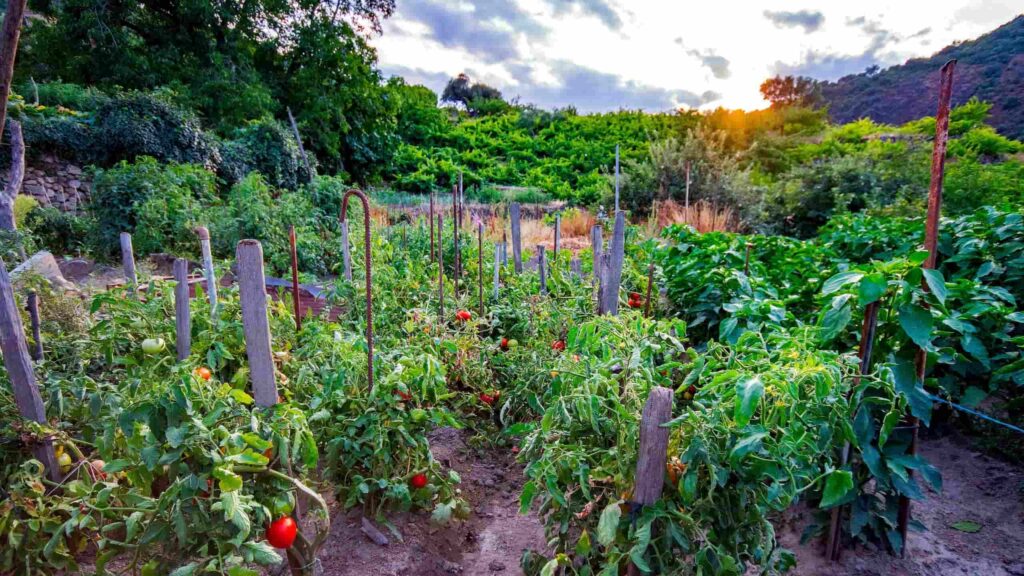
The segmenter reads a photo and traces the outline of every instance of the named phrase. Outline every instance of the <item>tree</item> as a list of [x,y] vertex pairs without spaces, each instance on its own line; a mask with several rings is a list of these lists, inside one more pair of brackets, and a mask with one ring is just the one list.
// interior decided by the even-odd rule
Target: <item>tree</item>
[[[441,101],[456,104],[461,104],[474,115],[494,113],[504,111],[508,106],[504,101],[501,93],[498,89],[482,83],[473,83],[467,74],[461,73],[457,77],[450,79],[441,96]],[[504,106],[496,103],[503,102]]]
[[21,78],[60,80],[112,90],[170,88],[179,100],[195,108],[206,125],[226,137],[250,122],[271,116],[287,122],[286,109],[290,105],[311,149],[327,170],[348,169],[361,179],[369,168],[387,158],[394,145],[393,106],[387,102],[376,62],[376,54],[362,32],[368,29],[380,31],[380,21],[392,14],[396,0],[212,0],[208,2],[77,0],[40,0],[32,6],[46,18],[33,19],[26,30],[23,66],[18,67]]
[[785,77],[777,76],[765,80],[760,86],[760,91],[764,98],[772,103],[772,107],[779,108],[794,106],[817,107],[823,102],[820,84],[816,79],[801,76],[795,77],[790,75]]

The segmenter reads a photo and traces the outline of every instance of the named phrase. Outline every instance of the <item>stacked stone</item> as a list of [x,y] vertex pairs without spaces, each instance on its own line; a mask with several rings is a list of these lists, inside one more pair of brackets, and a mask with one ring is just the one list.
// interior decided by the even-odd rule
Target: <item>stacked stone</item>
[[[21,194],[33,197],[43,206],[53,206],[63,211],[78,214],[84,211],[90,195],[90,184],[84,175],[82,169],[51,154],[44,154],[37,158],[29,158]],[[6,185],[7,173],[0,176],[0,182]]]

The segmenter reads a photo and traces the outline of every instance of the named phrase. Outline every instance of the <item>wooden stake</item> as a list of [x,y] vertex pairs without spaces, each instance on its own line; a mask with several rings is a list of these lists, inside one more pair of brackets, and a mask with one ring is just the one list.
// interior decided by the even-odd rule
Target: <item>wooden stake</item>
[[26,309],[29,315],[30,323],[30,327],[32,334],[33,344],[30,352],[32,360],[37,362],[43,360],[43,348],[41,332],[41,327],[38,303],[39,301],[38,294],[34,291],[29,291],[27,295],[27,300]]
[[537,254],[540,288],[540,292],[543,296],[547,294],[546,274],[545,265],[545,248],[542,244],[537,246],[538,256]]
[[615,211],[618,212],[620,208],[620,171],[619,148],[619,144],[616,144],[615,155]]
[[560,238],[561,234],[560,229],[560,213],[556,213],[555,218],[554,241],[553,248],[552,261],[557,261],[560,244]]
[[292,280],[292,290],[294,317],[296,328],[296,333],[300,332],[302,322],[300,304],[300,288],[298,274],[298,267],[297,248],[295,227],[292,224],[289,228],[290,257]]
[[[635,478],[635,487],[632,499],[632,506],[641,507],[655,505],[663,492],[669,435],[669,429],[661,427],[672,418],[673,390],[662,387],[653,387],[643,408],[640,425],[640,441]],[[635,565],[630,564],[629,571],[631,575],[640,573]]]
[[207,285],[207,292],[210,305],[211,315],[211,319],[216,319],[218,302],[215,270],[212,257],[211,244],[208,228],[202,226],[195,229],[200,241],[201,252],[204,274]]
[[131,294],[135,294],[137,287],[137,280],[135,262],[133,251],[131,234],[123,231],[120,235],[120,243],[122,254],[122,260],[125,280]]
[[173,274],[176,282],[174,290],[176,331],[176,343],[177,361],[183,361],[189,357],[191,349],[191,334],[190,293],[188,280],[189,272],[188,260],[181,258],[174,260],[173,269]]
[[290,108],[291,107],[286,107],[288,117],[293,133],[295,139],[305,168],[307,173],[307,177],[312,181],[314,174],[309,162],[296,121]]
[[267,308],[267,297],[265,281],[263,255],[261,244],[255,240],[247,239],[239,242],[236,249],[236,257],[238,268],[239,295],[247,356],[249,361],[250,375],[253,385],[253,395],[258,406],[267,407],[276,404],[278,395],[274,370],[271,337]]
[[519,275],[523,270],[521,250],[520,225],[520,207],[519,203],[512,203],[510,207],[510,214],[512,241],[514,272]]
[[496,243],[495,248],[495,259],[493,269],[493,296],[495,301],[497,301],[499,294],[499,289],[500,247]]
[[570,260],[570,270],[573,277],[578,280],[582,280],[582,265],[580,259],[575,256]]
[[[935,269],[937,258],[938,229],[940,222],[945,160],[947,151],[950,107],[952,92],[953,76],[956,60],[950,60],[940,69],[940,87],[938,109],[936,116],[936,134],[934,139],[924,245],[929,255],[921,267],[926,269]],[[911,502],[906,496],[900,495],[897,524],[903,545],[902,551],[904,556],[907,548],[907,536],[910,522]],[[911,457],[917,455],[919,441],[919,420],[911,415],[908,421],[913,430],[909,449]],[[917,354],[917,381],[924,382],[927,362],[927,352],[921,348]],[[928,290],[927,284],[922,280],[924,290]],[[908,469],[908,474],[912,479],[913,471]]]
[[[439,329],[443,326],[445,317],[444,312],[444,269],[443,250],[438,250],[437,254],[438,258],[438,277],[439,313],[438,317]],[[437,224],[439,230],[443,230],[443,216],[439,213],[437,216]]]
[[653,263],[648,265],[648,271],[646,295],[644,311],[644,316],[649,318],[650,316],[652,295],[652,289],[654,278],[654,273],[655,267]]
[[593,264],[595,280],[599,277],[599,264],[601,259],[601,255],[603,247],[602,230],[601,225],[594,225],[591,229],[592,258]]
[[[0,258],[0,350],[13,391],[16,404],[22,417],[46,425],[47,421],[45,411],[25,341],[23,325],[5,263]],[[50,440],[44,440],[32,448],[35,457],[44,464],[51,480],[58,481],[62,478]]]
[[454,275],[453,284],[454,296],[457,304],[459,296],[459,288],[461,276],[461,263],[460,252],[459,229],[459,215],[458,186],[454,185],[452,194],[453,202],[452,222],[454,242]]
[[429,217],[428,217],[430,228],[430,261],[435,262],[435,247],[434,224],[434,193],[431,191],[429,198]]
[[624,213],[620,211],[616,213],[613,234],[609,248],[609,263],[608,272],[603,290],[604,303],[603,308],[605,314],[618,315],[618,299],[624,259],[624,242],[625,230]]

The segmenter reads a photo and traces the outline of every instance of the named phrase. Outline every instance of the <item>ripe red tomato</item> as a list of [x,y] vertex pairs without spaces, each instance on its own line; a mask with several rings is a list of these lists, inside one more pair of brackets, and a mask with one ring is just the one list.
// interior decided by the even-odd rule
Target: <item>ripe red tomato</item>
[[639,300],[641,299],[641,295],[637,292],[631,292],[629,296],[630,300]]
[[640,300],[635,300],[631,299],[630,301],[629,299],[628,306],[631,308],[640,308],[644,305],[643,304]]
[[471,320],[472,316],[470,312],[465,310],[459,310],[456,315],[456,318],[460,321],[466,321]]
[[286,516],[282,516],[271,523],[267,530],[266,536],[269,543],[276,548],[286,549],[291,547],[297,535],[297,526],[293,518]]
[[502,338],[500,344],[500,349],[503,350],[508,350],[509,346],[509,343],[508,338]]
[[427,486],[428,482],[426,475],[422,473],[418,473],[410,479],[410,486],[414,489],[419,489],[423,488]]
[[493,405],[495,398],[485,393],[481,393],[478,398],[484,403],[488,405]]
[[557,340],[552,343],[551,348],[556,351],[564,351],[566,346],[564,341],[562,340]]
[[194,370],[194,374],[205,381],[209,381],[212,377],[212,373],[210,369],[206,367],[199,367]]

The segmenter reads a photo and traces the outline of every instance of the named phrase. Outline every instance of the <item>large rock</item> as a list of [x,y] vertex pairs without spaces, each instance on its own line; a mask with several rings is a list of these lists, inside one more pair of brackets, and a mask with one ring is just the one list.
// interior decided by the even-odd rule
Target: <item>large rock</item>
[[13,281],[18,281],[24,274],[31,273],[37,274],[48,280],[55,288],[62,290],[75,290],[75,285],[64,278],[54,256],[49,251],[39,251],[23,263],[15,268],[10,274]]

